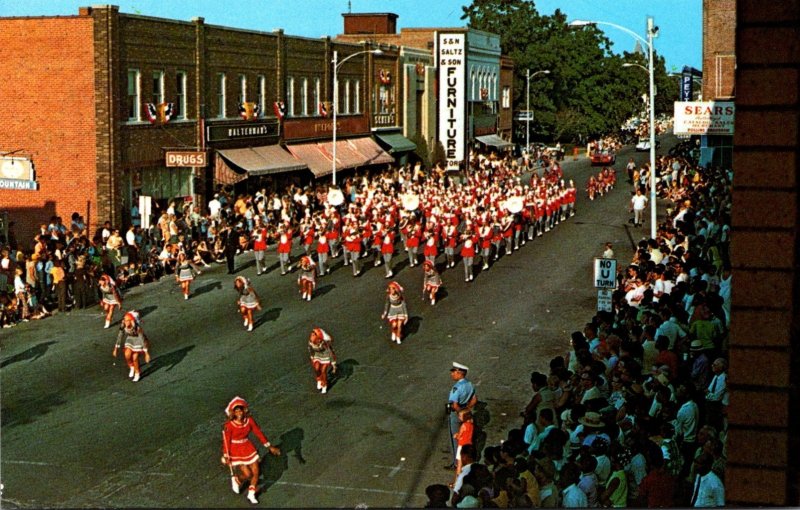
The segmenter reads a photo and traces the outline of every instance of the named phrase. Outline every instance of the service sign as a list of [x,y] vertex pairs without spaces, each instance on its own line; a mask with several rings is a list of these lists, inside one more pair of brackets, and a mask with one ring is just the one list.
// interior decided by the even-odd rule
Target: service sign
[[674,135],[734,135],[735,106],[733,101],[683,101],[674,103]]
[[617,259],[598,258],[594,258],[594,287],[601,289],[615,289],[617,286],[616,276],[617,272]]
[[0,158],[0,189],[21,190],[38,190],[38,184],[35,180],[33,163],[29,158],[23,157],[12,157],[9,156]]
[[202,151],[166,151],[166,167],[203,167],[207,166],[207,159],[206,152]]
[[438,79],[438,105],[439,124],[438,139],[443,145],[447,162],[447,170],[457,170],[461,162],[465,159],[466,117],[466,33],[438,33],[437,48],[437,59],[439,72]]

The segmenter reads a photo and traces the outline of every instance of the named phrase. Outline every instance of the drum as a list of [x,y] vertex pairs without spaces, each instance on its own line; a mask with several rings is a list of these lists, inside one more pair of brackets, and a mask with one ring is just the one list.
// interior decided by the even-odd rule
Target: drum
[[522,196],[513,196],[506,200],[504,204],[506,209],[513,214],[519,213],[524,208],[524,202]]
[[419,196],[414,194],[406,194],[402,195],[401,199],[404,209],[408,211],[415,211],[419,206]]
[[330,188],[327,195],[327,200],[329,204],[335,207],[343,204],[345,199],[343,193],[340,189],[336,188]]

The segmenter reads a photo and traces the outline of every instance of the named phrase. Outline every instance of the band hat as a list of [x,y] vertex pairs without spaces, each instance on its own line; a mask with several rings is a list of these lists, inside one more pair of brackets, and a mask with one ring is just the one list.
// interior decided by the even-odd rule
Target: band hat
[[605,423],[601,419],[601,415],[596,412],[586,412],[584,416],[577,420],[586,427],[600,428],[605,427]]
[[699,351],[704,350],[704,345],[702,340],[696,339],[691,342],[690,349],[692,351]]
[[230,417],[232,416],[234,408],[240,406],[244,408],[245,410],[249,407],[247,403],[242,397],[236,396],[230,401],[226,407],[225,411],[227,416]]
[[670,383],[669,379],[665,374],[661,373],[660,372],[657,376],[656,374],[656,380],[664,386],[668,386]]
[[451,372],[457,370],[464,371],[462,372],[466,372],[470,369],[468,367],[462,364],[455,362],[452,363],[452,367],[450,370]]

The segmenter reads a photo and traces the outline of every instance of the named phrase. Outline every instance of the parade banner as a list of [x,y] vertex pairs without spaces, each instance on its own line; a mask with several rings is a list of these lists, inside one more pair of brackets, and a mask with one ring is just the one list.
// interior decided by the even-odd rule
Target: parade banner
[[437,33],[438,89],[438,110],[439,123],[438,138],[443,146],[447,163],[446,170],[457,170],[465,158],[466,118],[466,33]]
[[674,126],[673,130],[675,135],[727,135],[732,136],[734,132],[735,107],[732,101],[719,102],[709,101],[691,101],[687,102],[674,102]]

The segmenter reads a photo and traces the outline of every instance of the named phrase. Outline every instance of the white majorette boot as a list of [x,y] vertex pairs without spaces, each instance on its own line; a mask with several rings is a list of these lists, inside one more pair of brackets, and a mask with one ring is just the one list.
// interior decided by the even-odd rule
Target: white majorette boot
[[135,373],[135,370],[132,366],[129,370],[129,378],[133,378]]
[[231,486],[234,493],[239,494],[240,492],[240,481],[235,476],[231,476]]
[[253,504],[257,504],[259,502],[258,501],[255,496],[255,488],[253,487],[248,488],[247,500]]

